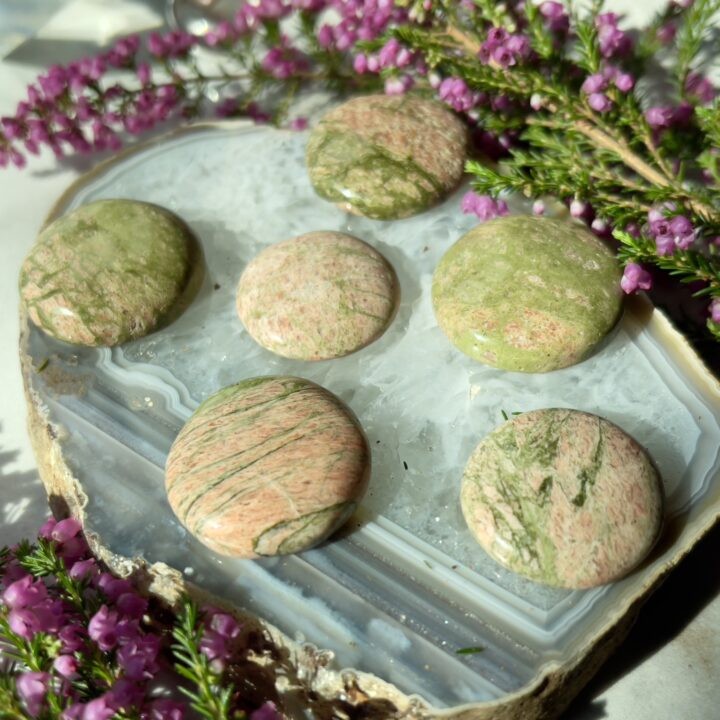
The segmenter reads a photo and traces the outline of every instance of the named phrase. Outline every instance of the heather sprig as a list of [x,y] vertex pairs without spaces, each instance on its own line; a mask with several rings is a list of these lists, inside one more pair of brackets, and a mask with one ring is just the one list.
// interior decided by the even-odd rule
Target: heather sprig
[[[155,678],[162,673],[164,683],[178,686],[198,713],[212,720],[246,717],[237,704],[242,700],[227,677],[231,664],[242,657],[239,625],[231,615],[212,609],[200,610],[189,598],[183,601],[177,616],[140,594],[129,580],[118,578],[105,571],[92,556],[77,521],[71,518],[57,522],[51,520],[43,526],[35,543],[24,541],[0,552],[0,717],[47,720],[183,720],[189,708],[185,702],[156,695]],[[268,702],[250,714],[250,720],[282,720],[274,705]]]
[[[264,0],[239,3],[236,16],[199,38],[177,31],[121,40],[109,52],[62,67],[54,66],[31,86],[14,115],[0,119],[0,164],[23,165],[26,155],[48,145],[56,154],[116,149],[125,138],[145,132],[172,117],[193,117],[204,114],[237,115],[304,128],[306,118],[291,118],[294,97],[308,88],[324,88],[339,94],[381,90],[397,96],[411,91],[437,98],[464,117],[485,160],[468,162],[476,195],[463,205],[483,220],[503,212],[504,193],[518,192],[535,200],[551,194],[570,206],[582,204],[581,218],[600,236],[616,238],[627,270],[622,286],[627,292],[650,287],[650,265],[698,284],[700,294],[708,297],[709,331],[720,340],[720,258],[717,241],[720,234],[720,107],[707,72],[720,12],[720,0],[670,0],[645,29],[631,32],[619,15],[607,11],[602,0],[578,2],[550,0],[500,3],[489,0]],[[658,232],[648,216],[659,211],[678,232]],[[216,70],[201,69],[200,57],[214,51]]]

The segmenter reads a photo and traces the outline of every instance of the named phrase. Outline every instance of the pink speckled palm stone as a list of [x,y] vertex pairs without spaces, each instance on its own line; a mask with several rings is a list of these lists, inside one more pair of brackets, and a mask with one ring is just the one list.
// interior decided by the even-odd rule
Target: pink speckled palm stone
[[575,589],[591,587],[621,578],[645,559],[660,533],[663,511],[663,491],[659,477],[645,451],[629,435],[605,419],[579,411],[563,409],[547,409],[525,413],[501,425],[477,446],[467,465],[462,483],[461,506],[468,526],[482,547],[500,563],[531,579],[545,584]]
[[365,437],[355,417],[332,393],[302,378],[270,376],[250,379],[221,390],[201,404],[177,436],[167,459],[165,483],[169,502],[180,522],[203,544],[223,555],[245,558],[300,552],[326,539],[351,516],[369,480],[370,458]]
[[398,297],[398,282],[393,268],[381,254],[365,242],[346,234],[326,231],[308,233],[274,245],[264,250],[249,263],[241,277],[237,293],[237,311],[249,334],[263,347],[285,357],[303,360],[320,360],[341,357],[362,348],[380,336],[389,325],[395,313]]

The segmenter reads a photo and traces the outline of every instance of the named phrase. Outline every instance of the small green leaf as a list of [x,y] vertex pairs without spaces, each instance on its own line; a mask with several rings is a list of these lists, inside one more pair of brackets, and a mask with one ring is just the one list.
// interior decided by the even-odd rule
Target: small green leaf
[[463,648],[456,650],[456,654],[463,655],[467,655],[476,654],[484,651],[486,649],[481,646],[475,646]]

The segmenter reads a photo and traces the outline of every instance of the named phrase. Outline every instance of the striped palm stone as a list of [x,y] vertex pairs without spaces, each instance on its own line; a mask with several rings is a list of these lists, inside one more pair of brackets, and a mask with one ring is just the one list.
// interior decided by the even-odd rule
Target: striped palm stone
[[619,579],[634,568],[647,556],[659,536],[663,514],[663,489],[656,470],[643,448],[616,425],[598,416],[569,409],[546,409],[524,413],[504,423],[480,442],[467,463],[461,486],[461,508],[470,530],[479,543],[497,561],[516,572],[538,582],[568,588],[587,588]]
[[247,331],[263,347],[285,357],[304,360],[323,360],[347,355],[367,345],[381,335],[389,325],[395,313],[398,297],[398,282],[393,268],[379,252],[361,240],[342,233],[325,231],[309,233],[271,246],[255,257],[244,270],[237,290],[237,311]]
[[354,98],[327,113],[312,132],[307,146],[306,157],[310,180],[318,194],[349,212],[377,219],[396,219],[419,213],[437,203],[457,187],[463,175],[468,139],[466,127],[451,111],[438,102],[411,95],[397,96],[374,95]]
[[536,217],[518,216],[501,218],[480,225],[464,235],[443,256],[433,276],[432,293],[433,306],[439,326],[456,347],[475,360],[504,370],[534,373],[556,370],[576,363],[586,358],[618,321],[622,305],[619,265],[610,249],[579,223]]
[[83,206],[54,221],[42,231],[22,266],[20,278],[21,297],[32,321],[50,335],[70,343],[92,346],[112,346],[144,335],[153,330],[174,306],[188,283],[191,269],[192,236],[185,224],[169,211],[147,203],[128,200],[101,200]]
[[365,437],[355,417],[332,393],[302,378],[269,376],[250,379],[221,390],[201,404],[177,436],[166,462],[166,487],[169,503],[181,523],[202,543],[220,554],[244,558],[292,553],[304,550],[323,541],[348,520],[365,490],[369,478],[370,458]]

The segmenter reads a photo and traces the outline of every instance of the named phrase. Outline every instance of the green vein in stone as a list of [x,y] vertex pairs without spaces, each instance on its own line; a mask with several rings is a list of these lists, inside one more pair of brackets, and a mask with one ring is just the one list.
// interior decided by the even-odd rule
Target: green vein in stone
[[[308,514],[288,521],[283,521],[266,530],[253,541],[253,548],[258,555],[287,554],[300,551],[328,536],[342,525],[353,514],[355,507],[355,502],[347,501]],[[275,537],[280,535],[292,528],[292,533],[275,547]]]
[[579,508],[585,505],[588,491],[593,488],[603,463],[603,457],[605,444],[604,435],[600,419],[598,417],[598,438],[591,463],[588,467],[582,469],[577,476],[580,483],[580,487],[576,496],[572,499],[572,503]]
[[[299,435],[280,444],[253,460],[243,465],[236,466],[221,475],[215,480],[204,485],[200,493],[194,497],[189,498],[191,503],[185,508],[181,502],[178,508],[178,513],[187,518],[195,505],[205,494],[235,477],[248,468],[256,465],[284,448],[289,446],[328,428],[337,425],[334,421],[320,428],[314,428],[312,432]],[[216,512],[223,506],[232,500],[234,496],[221,501],[220,505],[208,511],[211,513]],[[268,442],[278,437],[277,434],[266,442]],[[306,425],[307,421],[300,424]]]

